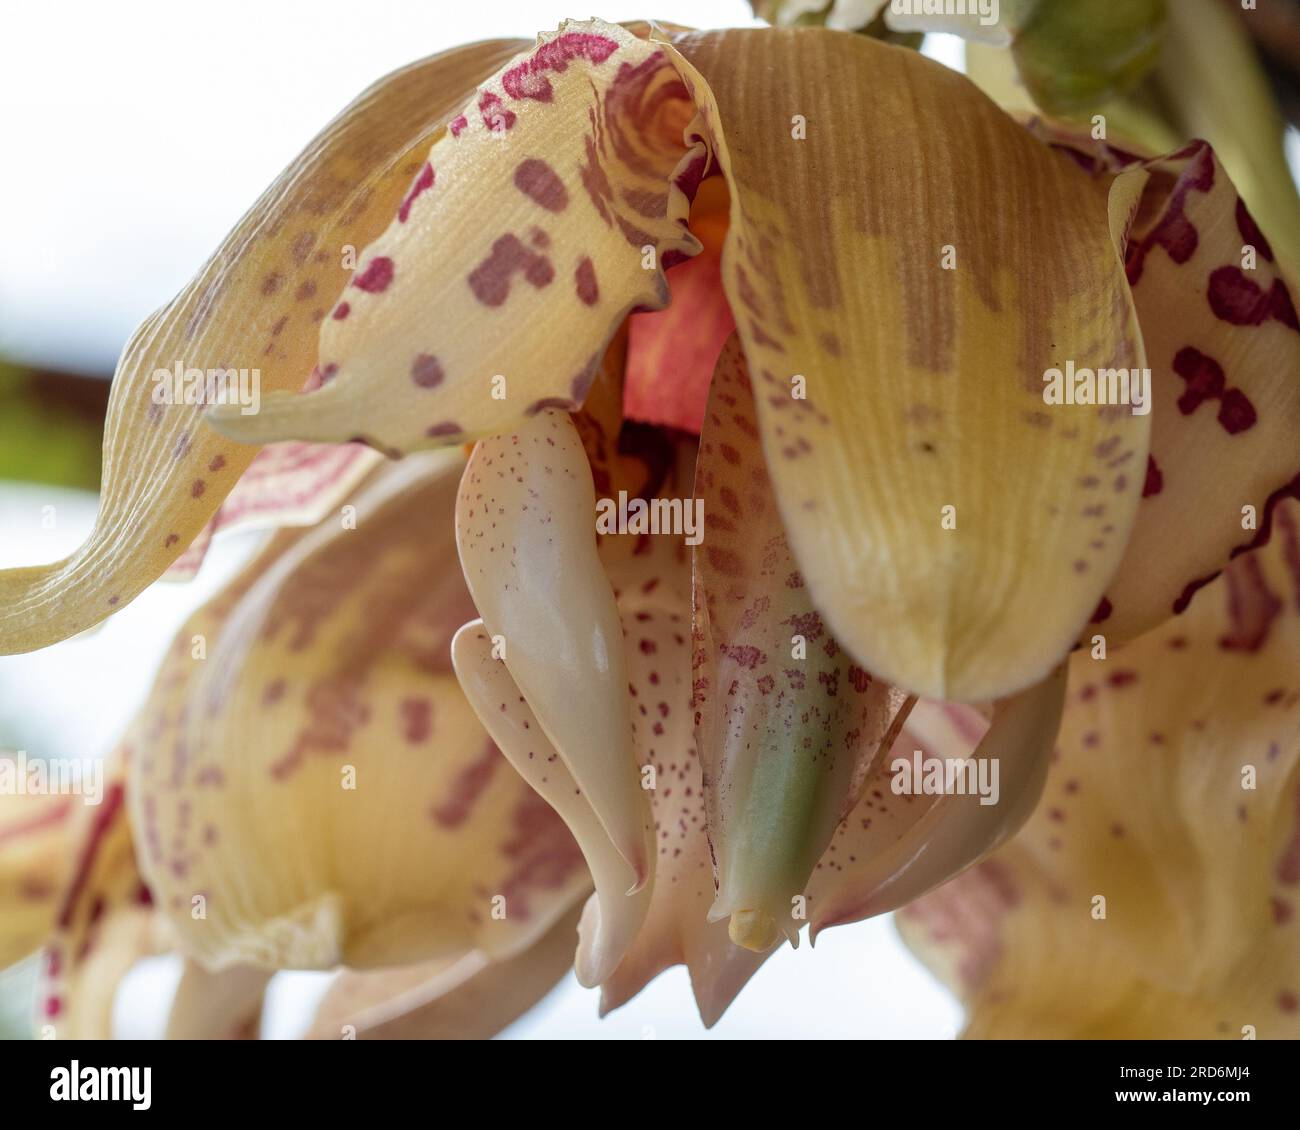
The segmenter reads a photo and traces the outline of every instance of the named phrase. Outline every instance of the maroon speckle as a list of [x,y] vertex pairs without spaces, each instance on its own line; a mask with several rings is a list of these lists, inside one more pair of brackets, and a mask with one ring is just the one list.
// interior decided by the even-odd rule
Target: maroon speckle
[[1286,286],[1281,279],[1275,279],[1271,288],[1267,292],[1235,266],[1223,266],[1212,272],[1209,282],[1208,298],[1211,309],[1220,320],[1239,326],[1258,326],[1273,317],[1292,329],[1300,329],[1295,309]]
[[1163,475],[1153,457],[1149,455],[1142,494],[1143,498],[1159,494],[1163,487]]
[[477,760],[463,768],[450,788],[450,795],[431,809],[432,817],[436,823],[445,828],[457,828],[469,818],[478,799],[486,789],[502,759],[495,745],[489,740],[485,745]]
[[1173,362],[1174,371],[1188,383],[1177,403],[1183,415],[1192,415],[1205,401],[1220,400],[1218,421],[1228,434],[1237,434],[1250,428],[1256,421],[1255,408],[1241,390],[1227,387],[1224,371],[1217,360],[1188,345],[1178,351]]
[[394,266],[391,258],[384,256],[378,256],[371,260],[363,272],[353,279],[352,285],[357,288],[369,293],[383,293],[391,283],[394,276]]
[[339,303],[333,311],[331,316],[333,320],[341,321],[347,318],[350,312],[350,304],[345,301]]
[[584,256],[579,262],[575,272],[575,280],[577,295],[586,306],[594,306],[599,299],[599,291],[593,261],[588,257]]
[[514,173],[514,183],[517,189],[540,206],[553,213],[559,213],[567,207],[568,197],[564,183],[547,162],[536,158],[527,158],[519,164]]
[[480,99],[478,106],[484,125],[493,132],[503,132],[512,128],[517,119],[513,112],[505,108],[499,96],[492,92],[485,92]]
[[413,361],[410,374],[413,382],[418,386],[424,388],[433,388],[441,384],[444,378],[444,371],[437,357],[429,354],[419,354]]
[[415,199],[434,185],[435,181],[435,175],[432,165],[426,162],[400,206],[398,213],[398,222],[405,223],[409,216],[411,207]]
[[427,740],[432,731],[432,707],[429,700],[420,698],[407,698],[400,703],[404,739],[413,744],[418,744]]
[[1184,264],[1193,256],[1198,244],[1198,233],[1184,213],[1187,196],[1194,189],[1203,193],[1212,190],[1214,179],[1214,160],[1209,146],[1202,141],[1187,150],[1193,159],[1186,169],[1178,176],[1162,217],[1145,238],[1129,245],[1126,266],[1129,283],[1136,286],[1142,275],[1146,256],[1153,246],[1162,246],[1176,264]]
[[491,254],[469,274],[467,281],[476,298],[485,305],[492,307],[501,306],[508,297],[512,276],[521,270],[527,282],[539,289],[548,285],[553,280],[554,270],[550,261],[546,256],[532,252],[515,234],[508,234],[497,239],[492,246]]
[[1272,262],[1274,258],[1273,252],[1269,243],[1254,221],[1247,208],[1243,199],[1238,196],[1235,212],[1237,226],[1245,244],[1253,246],[1266,261]]
[[601,64],[618,49],[617,42],[606,37],[587,33],[565,33],[540,46],[528,59],[506,71],[502,77],[502,84],[508,95],[514,100],[527,99],[548,104],[553,98],[553,89],[545,72],[563,73],[572,59],[584,59],[594,64]]
[[449,124],[449,129],[453,137],[458,137],[467,128],[468,124],[466,116],[463,113],[452,120]]
[[204,494],[206,487],[204,480],[200,479],[194,481],[191,486],[191,496],[196,499],[200,497]]

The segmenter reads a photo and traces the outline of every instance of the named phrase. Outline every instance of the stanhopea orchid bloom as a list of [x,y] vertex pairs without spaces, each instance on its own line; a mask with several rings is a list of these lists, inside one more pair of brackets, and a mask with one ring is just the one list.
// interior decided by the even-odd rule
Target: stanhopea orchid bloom
[[[38,1018],[63,1033],[104,1034],[115,985],[141,954],[179,949],[187,963],[168,1029],[175,1035],[250,1033],[272,971],[342,968],[311,1035],[489,1036],[539,1000],[571,965],[611,1010],[672,964],[686,964],[704,1023],[713,1024],[778,943],[888,911],[969,1006],[972,1035],[1300,1036],[1300,339],[1293,278],[1205,141],[1152,157],[1053,121],[1012,118],[959,73],[870,37],[808,26],[703,32],[587,20],[523,41],[480,43],[423,60],[382,80],[334,120],[263,196],[190,285],[137,332],[119,364],[107,423],[102,504],[91,538],[66,561],[0,573],[0,649],[38,649],[92,627],[169,570],[192,575],[214,530],[255,519],[278,528],[259,555],[177,634],[142,713],[118,747],[100,808],[5,797],[0,836],[5,958],[44,946]],[[261,368],[261,407],[158,394],[177,359],[181,368]]]

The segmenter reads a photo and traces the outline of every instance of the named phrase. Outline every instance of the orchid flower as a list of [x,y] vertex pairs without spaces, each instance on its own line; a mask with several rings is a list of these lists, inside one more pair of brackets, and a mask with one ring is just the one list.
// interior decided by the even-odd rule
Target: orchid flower
[[[39,1022],[73,1034],[105,1034],[113,987],[141,953],[179,950],[187,964],[168,1027],[173,1035],[250,1033],[273,970],[342,968],[311,1035],[489,1036],[540,999],[569,967],[613,1010],[668,966],[686,964],[704,1023],[712,1025],[779,942],[901,908],[905,935],[970,1004],[973,1035],[1299,1034],[1296,887],[1300,882],[1300,338],[1292,276],[1206,142],[1150,157],[1059,122],[1011,117],[959,73],[866,36],[808,26],[705,32],[586,20],[524,42],[483,42],[412,64],[363,93],[277,179],[187,289],[139,330],[120,361],[108,416],[101,509],[91,538],[66,561],[0,573],[0,647],[9,654],[51,645],[105,619],[169,570],[193,574],[214,531],[257,521],[277,528],[261,553],[178,632],[143,711],[118,748],[105,804],[82,819],[56,803],[6,806],[0,838],[6,957],[44,944]],[[157,370],[261,367],[261,409],[160,398]],[[1151,373],[1145,404],[1045,398],[1046,373],[1071,368]],[[921,775],[972,759],[998,771],[997,796],[898,788],[902,763]]]

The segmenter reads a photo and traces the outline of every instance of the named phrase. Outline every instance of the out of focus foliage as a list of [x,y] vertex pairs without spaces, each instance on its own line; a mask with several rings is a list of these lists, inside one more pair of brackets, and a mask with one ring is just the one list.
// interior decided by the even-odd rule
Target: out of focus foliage
[[0,480],[18,480],[98,490],[100,475],[102,424],[109,382],[28,370],[0,362]]

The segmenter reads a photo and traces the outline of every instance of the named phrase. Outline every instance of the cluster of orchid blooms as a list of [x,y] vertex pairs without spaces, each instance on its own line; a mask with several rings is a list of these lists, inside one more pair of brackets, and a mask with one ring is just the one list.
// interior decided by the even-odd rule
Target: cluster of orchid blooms
[[[37,1021],[67,1035],[106,1036],[118,983],[142,955],[177,950],[186,964],[167,1027],[171,1036],[253,1035],[275,970],[340,968],[311,1035],[490,1036],[542,998],[570,967],[613,1010],[670,965],[686,964],[704,1023],[713,1024],[778,943],[893,910],[906,941],[964,1000],[971,1036],[1298,1036],[1300,1029],[1300,341],[1286,231],[1273,249],[1213,147],[1196,139],[1161,157],[1066,121],[1008,114],[965,77],[880,37],[807,25],[707,32],[590,20],[523,41],[482,42],[425,59],[381,80],[336,118],[265,193],[185,291],[138,330],[118,365],[106,429],[102,501],[93,534],[66,561],[0,573],[0,651],[32,651],[93,627],[162,576],[193,575],[214,532],[256,520],[277,527],[257,556],[176,635],[145,706],[111,759],[103,804],[89,808],[60,797],[0,797],[0,964],[41,950]],[[260,367],[261,409],[153,402],[150,373],[178,357],[200,367]],[[1043,402],[1043,373],[1070,363],[1152,370],[1151,412]],[[893,789],[896,758],[994,760],[998,799]],[[703,536],[597,530],[598,507],[619,499],[699,501]]]

